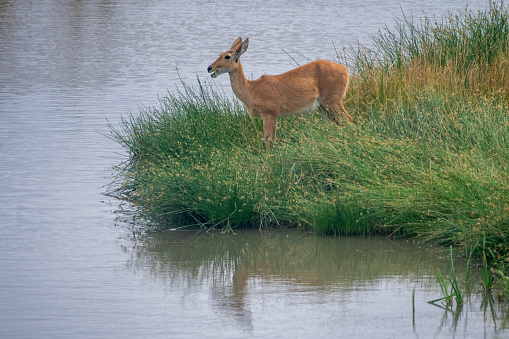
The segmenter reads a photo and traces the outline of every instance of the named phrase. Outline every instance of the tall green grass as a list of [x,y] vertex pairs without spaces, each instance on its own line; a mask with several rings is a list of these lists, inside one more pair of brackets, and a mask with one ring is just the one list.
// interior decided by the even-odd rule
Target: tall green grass
[[473,241],[486,233],[488,242],[499,243],[508,236],[509,224],[508,135],[509,119],[507,106],[487,101],[480,104],[471,104],[458,100],[448,102],[434,93],[425,93],[416,99],[416,107],[400,106],[390,118],[337,127],[318,114],[305,117],[281,119],[278,126],[279,138],[270,152],[262,151],[260,123],[248,117],[240,107],[203,88],[194,91],[187,86],[186,91],[161,99],[161,108],[148,108],[139,115],[127,117],[113,136],[127,151],[130,157],[126,163],[114,194],[130,201],[148,218],[173,225],[199,225],[205,227],[226,227],[280,225],[300,225],[310,227],[323,234],[390,234],[395,231],[400,234],[425,236],[445,244]]
[[184,85],[181,90],[160,98],[160,107],[142,107],[139,114],[126,116],[118,126],[111,126],[112,137],[125,148],[128,158],[118,169],[118,176],[108,193],[131,203],[140,215],[165,227],[199,226],[205,228],[221,228],[283,226],[300,226],[310,228],[320,234],[355,235],[377,234],[421,237],[445,245],[470,245],[484,243],[494,259],[502,265],[509,260],[509,110],[508,102],[509,64],[509,16],[507,8],[502,3],[477,14],[468,12],[445,17],[439,25],[428,19],[416,26],[409,20],[402,21],[397,33],[381,33],[375,40],[378,48],[375,53],[360,50],[351,57],[352,83],[346,108],[357,116],[356,123],[337,126],[319,114],[279,119],[277,140],[270,151],[263,151],[261,121],[251,119],[237,102],[231,102],[204,83],[195,87]]
[[349,91],[349,97],[358,115],[362,115],[366,108],[375,103],[384,105],[402,100],[408,104],[412,104],[416,92],[429,89],[450,95],[460,95],[465,99],[470,100],[480,96],[487,95],[509,102],[509,11],[503,2],[493,2],[486,11],[476,13],[467,10],[439,18],[428,17],[414,24],[413,19],[405,16],[396,20],[396,28],[392,30],[386,28],[373,38],[373,47],[370,51],[360,46],[352,48],[341,56],[355,73]]

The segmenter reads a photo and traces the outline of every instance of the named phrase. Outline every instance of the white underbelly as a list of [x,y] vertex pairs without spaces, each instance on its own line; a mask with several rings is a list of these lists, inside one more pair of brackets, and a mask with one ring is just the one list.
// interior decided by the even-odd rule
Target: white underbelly
[[284,117],[288,116],[301,115],[307,114],[312,112],[316,110],[319,106],[319,99],[316,99],[311,105],[304,107],[300,108],[300,109],[288,112],[281,112],[279,116]]

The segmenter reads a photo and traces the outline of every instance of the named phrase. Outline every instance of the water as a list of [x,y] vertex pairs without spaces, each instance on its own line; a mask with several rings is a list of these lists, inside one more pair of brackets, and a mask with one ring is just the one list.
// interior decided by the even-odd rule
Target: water
[[[507,337],[502,318],[495,322],[485,313],[479,302],[464,308],[456,327],[451,314],[424,302],[439,296],[436,284],[428,282],[435,266],[447,263],[444,253],[401,243],[382,240],[319,238],[294,232],[275,232],[263,235],[256,232],[240,232],[236,237],[195,237],[185,233],[131,234],[128,226],[115,219],[117,204],[101,194],[111,178],[111,167],[124,159],[118,146],[108,138],[108,121],[116,125],[121,115],[137,111],[139,104],[150,105],[182,81],[195,84],[196,78],[209,79],[205,68],[239,36],[250,38],[250,49],[242,58],[247,77],[281,73],[292,68],[296,61],[302,63],[314,58],[331,59],[336,56],[334,44],[340,47],[358,42],[369,46],[371,36],[403,11],[416,17],[465,8],[467,1],[394,2],[268,1],[247,2],[96,0],[86,1],[0,0],[0,338],[161,337],[332,337],[414,336]],[[415,326],[412,321],[411,294],[415,286],[417,303]],[[230,95],[228,77],[224,76],[213,82]],[[487,1],[470,1],[469,9],[485,9]]]

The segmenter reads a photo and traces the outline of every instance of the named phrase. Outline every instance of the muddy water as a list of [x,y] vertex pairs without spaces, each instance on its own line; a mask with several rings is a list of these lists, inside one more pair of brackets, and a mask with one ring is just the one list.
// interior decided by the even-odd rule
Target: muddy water
[[[116,219],[117,203],[101,195],[111,178],[111,167],[124,159],[118,146],[106,137],[108,121],[114,124],[129,111],[136,112],[139,104],[150,105],[183,80],[190,83],[209,78],[205,67],[238,36],[250,37],[250,51],[244,55],[244,68],[250,77],[284,72],[309,59],[332,59],[336,56],[335,48],[357,43],[369,45],[371,36],[404,10],[407,15],[438,14],[465,8],[467,1],[347,1],[233,1],[39,0],[0,0],[0,338],[224,337],[331,337],[416,336],[503,337],[507,335],[502,314],[486,315],[483,304],[476,298],[460,312],[446,311],[425,302],[439,294],[432,269],[448,260],[443,252],[413,244],[375,239],[344,239],[316,237],[296,232],[240,232],[235,236],[216,236],[169,232],[133,236],[129,225]],[[469,1],[470,10],[485,9],[487,1]],[[416,322],[411,314],[411,292],[416,289]],[[228,77],[219,78],[213,84],[228,89]]]

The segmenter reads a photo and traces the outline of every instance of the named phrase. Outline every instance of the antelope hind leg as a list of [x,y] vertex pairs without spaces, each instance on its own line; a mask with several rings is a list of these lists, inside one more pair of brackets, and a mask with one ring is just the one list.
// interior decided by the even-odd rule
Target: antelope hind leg
[[354,119],[353,118],[346,110],[343,105],[342,102],[338,102],[338,106],[341,111],[343,114],[344,118],[348,120],[349,122],[353,122]]

